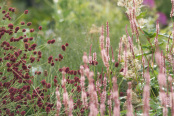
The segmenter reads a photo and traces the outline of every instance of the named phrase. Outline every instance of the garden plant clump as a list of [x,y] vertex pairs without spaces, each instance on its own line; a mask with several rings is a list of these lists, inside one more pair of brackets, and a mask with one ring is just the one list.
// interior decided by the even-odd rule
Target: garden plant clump
[[[32,115],[43,116],[96,116],[103,116],[107,115],[112,116],[135,116],[133,115],[142,116],[160,115],[167,116],[174,116],[174,99],[173,84],[174,62],[173,53],[174,55],[174,23],[169,34],[160,34],[159,21],[157,20],[155,29],[148,29],[143,19],[144,12],[140,10],[144,7],[142,4],[144,0],[118,0],[118,5],[126,8],[126,14],[130,24],[125,25],[125,34],[119,39],[118,54],[111,44],[109,31],[109,22],[106,22],[106,27],[97,28],[100,35],[98,39],[98,45],[91,44],[89,47],[89,53],[83,50],[83,56],[77,56],[82,59],[81,64],[77,64],[77,69],[73,69],[65,63],[66,59],[71,56],[72,56],[70,48],[72,43],[64,42],[66,43],[58,43],[56,38],[50,38],[45,42],[39,42],[40,38],[44,38],[43,29],[44,27],[40,26],[37,28],[32,28],[32,22],[19,21],[23,17],[27,17],[27,14],[31,12],[26,9],[21,16],[15,17],[16,8],[12,7],[8,8],[4,5],[0,9],[1,14],[0,19],[1,20],[0,25],[0,116],[8,115],[11,116],[28,116]],[[56,46],[59,52],[55,51],[54,54],[47,52],[43,52],[43,49],[51,49]],[[171,0],[172,6],[170,16],[172,19],[174,12],[174,1]],[[99,46],[100,52],[96,52],[93,48],[93,46]],[[71,59],[71,62],[76,62],[76,59]]]

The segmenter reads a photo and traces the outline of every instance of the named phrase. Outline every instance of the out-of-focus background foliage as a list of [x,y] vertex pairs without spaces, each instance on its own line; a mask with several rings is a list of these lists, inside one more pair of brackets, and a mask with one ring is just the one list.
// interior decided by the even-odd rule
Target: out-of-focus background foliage
[[[52,46],[54,49],[44,49],[49,51],[48,53],[57,55],[59,52],[58,46],[68,42],[70,45],[68,49],[70,53],[75,55],[67,56],[67,60],[63,61],[68,63],[72,62],[72,68],[80,68],[75,64],[80,64],[82,61],[82,56],[84,51],[89,52],[89,48],[92,43],[92,53],[95,52],[99,53],[99,38],[101,26],[103,25],[105,26],[107,21],[109,22],[110,30],[111,45],[113,48],[115,53],[115,57],[116,57],[119,40],[122,35],[125,34],[125,26],[128,25],[129,27],[129,23],[125,13],[125,9],[117,6],[117,0],[6,0],[8,6],[15,7],[17,11],[16,14],[21,15],[26,9],[29,10],[29,14],[26,16],[24,16],[22,20],[25,20],[25,22],[32,22],[33,24],[32,26],[37,28],[39,25],[43,25],[43,33],[44,37],[38,38],[40,45],[50,39],[56,39],[56,43]],[[170,0],[166,1],[167,0],[144,0],[144,4],[148,6],[143,8],[146,13],[145,18],[152,20],[151,25],[155,27],[155,22],[159,16],[159,19],[161,28],[165,30],[165,28],[169,23],[170,17],[169,17],[171,5]],[[67,64],[63,63],[61,64]]]

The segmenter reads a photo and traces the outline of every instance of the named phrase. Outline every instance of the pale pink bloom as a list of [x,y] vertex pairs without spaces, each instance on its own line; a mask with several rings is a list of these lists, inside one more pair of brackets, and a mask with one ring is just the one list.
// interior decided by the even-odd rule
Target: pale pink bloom
[[120,104],[118,91],[117,80],[114,76],[112,80],[113,82],[113,90],[112,95],[114,102],[114,107],[113,116],[120,116]]
[[122,38],[120,38],[119,47],[118,60],[119,63],[121,61],[121,57],[122,45]]
[[63,102],[64,104],[68,104],[69,100],[68,94],[66,90],[65,90],[63,94]]
[[170,12],[170,17],[174,16],[173,13],[174,15],[174,0],[171,0],[172,5],[171,14]]
[[149,103],[150,91],[149,93],[150,89],[149,84],[146,84],[144,88],[143,95],[143,105],[144,103],[143,112],[144,116],[149,116],[149,112],[150,106],[149,108]]
[[84,64],[87,64],[89,62],[88,59],[86,52],[84,52],[83,59]]
[[96,52],[94,53],[93,54],[93,61],[97,61],[97,56]]
[[163,86],[166,87],[166,78],[164,73],[159,73],[158,78],[158,82],[161,87]]
[[112,55],[112,61],[114,64],[115,60],[113,52],[113,49],[111,45]]
[[[173,24],[173,29],[172,33],[173,37],[173,43],[174,41],[174,21]],[[174,7],[173,5],[172,8],[173,7]],[[174,3],[174,2],[173,1],[173,3]],[[174,8],[173,8],[173,9],[174,9]]]
[[71,97],[68,104],[69,108],[69,115],[67,116],[73,116],[72,112],[74,107],[73,103],[73,99]]
[[82,90],[81,96],[82,100],[82,106],[83,104],[86,108],[87,106],[87,95],[85,91],[86,90]]
[[105,104],[103,103],[101,104],[100,105],[100,112],[101,116],[104,116],[105,108]]
[[124,70],[123,71],[125,77],[127,74],[128,69],[127,62],[127,46],[125,44],[124,53],[124,64],[125,62]]
[[94,104],[95,103],[90,103],[90,111],[89,116],[97,116],[98,112],[98,110]]
[[156,26],[156,36],[154,41],[156,46],[158,45],[158,40],[159,28],[159,21],[157,19]]
[[106,52],[104,48],[103,50],[101,50],[102,59],[105,66],[106,67],[108,68],[109,66],[108,58]]
[[56,106],[57,112],[55,116],[59,116],[59,114],[61,107],[60,94],[57,86],[56,90],[55,94],[56,92],[57,102]]
[[136,12],[135,9],[136,11],[135,5],[135,3],[132,8],[129,9],[129,13],[128,16],[130,23],[132,31],[133,32],[131,33],[136,35],[136,42],[140,41],[139,40],[139,34],[137,24],[135,12]]
[[92,63],[92,59],[91,52],[92,45],[91,43],[89,54],[89,63]]
[[158,49],[157,49],[155,53],[155,60],[158,65],[159,66],[160,66],[161,60],[161,54]]
[[126,99],[127,105],[127,116],[134,116],[133,113],[133,108],[131,100],[132,100],[132,95],[131,82],[128,82],[127,96],[127,101]]
[[103,36],[104,31],[104,27],[102,25],[102,27],[101,35],[99,39],[100,41],[100,45],[102,51],[104,48],[104,34]]

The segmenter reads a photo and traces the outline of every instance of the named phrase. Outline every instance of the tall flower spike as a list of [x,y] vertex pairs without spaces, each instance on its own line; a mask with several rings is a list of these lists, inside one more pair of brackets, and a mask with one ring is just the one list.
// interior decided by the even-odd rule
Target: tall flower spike
[[133,108],[131,100],[132,100],[132,91],[131,87],[132,89],[131,84],[132,86],[131,82],[128,82],[128,86],[127,95],[127,101],[126,99],[127,105],[127,116],[134,116],[133,113]]
[[115,60],[113,52],[113,49],[111,45],[112,55],[112,61],[114,64]]
[[113,77],[112,81],[113,79],[113,91],[112,95],[114,100],[114,107],[113,116],[120,116],[120,104],[118,91],[117,80],[117,78]]
[[61,107],[60,94],[57,86],[56,91],[57,102],[56,109],[57,107],[57,112],[55,116],[59,116],[59,114]]
[[92,63],[92,58],[91,51],[92,45],[91,43],[89,54],[89,63]]
[[106,51],[108,59],[109,60],[110,60],[109,53],[110,44],[109,31],[109,26],[107,21],[106,32],[107,32],[106,43]]
[[147,71],[144,76],[145,76],[146,82],[146,84],[144,88],[143,95],[143,104],[144,104],[143,108],[143,112],[144,116],[149,116],[149,112],[150,108],[149,104],[150,92],[150,78],[149,69],[147,69]]
[[119,47],[118,60],[119,63],[121,61],[121,57],[122,45],[122,38],[120,38]]
[[159,45],[158,44],[158,40],[159,28],[159,21],[157,19],[156,26],[156,36],[154,42],[155,42],[155,46]]
[[170,17],[174,16],[174,0],[171,0],[172,5],[171,14],[170,12]]
[[99,40],[100,40],[100,45],[102,51],[104,48],[104,26],[102,26],[101,33]]
[[124,62],[125,64],[123,72],[124,72],[124,76],[126,76],[128,70],[127,61],[127,45],[125,43],[124,54]]

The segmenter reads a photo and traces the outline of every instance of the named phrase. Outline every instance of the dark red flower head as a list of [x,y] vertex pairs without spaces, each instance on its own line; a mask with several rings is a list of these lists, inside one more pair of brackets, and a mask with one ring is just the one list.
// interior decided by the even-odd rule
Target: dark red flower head
[[66,46],[64,45],[62,45],[62,50],[65,51],[66,50]]
[[28,14],[28,10],[26,10],[25,9],[24,14]]

